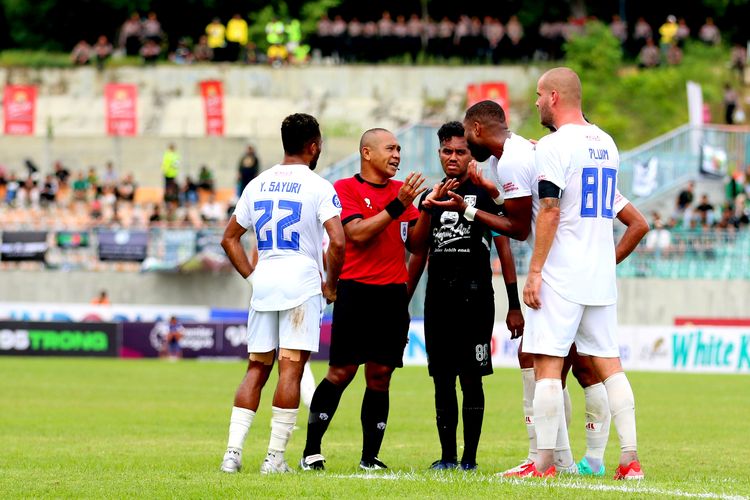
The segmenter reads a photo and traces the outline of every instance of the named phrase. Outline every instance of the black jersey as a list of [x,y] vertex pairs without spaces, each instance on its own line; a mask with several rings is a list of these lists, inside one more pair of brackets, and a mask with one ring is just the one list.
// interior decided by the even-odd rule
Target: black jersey
[[[431,226],[428,240],[429,250],[428,286],[448,281],[453,282],[473,283],[481,287],[491,286],[492,271],[489,257],[492,243],[491,230],[479,221],[468,221],[463,214],[453,211],[447,211],[436,207],[431,210]],[[476,186],[468,179],[454,191],[463,197],[467,204],[489,213],[498,214],[500,209],[483,188]],[[420,209],[424,209],[422,202],[426,196],[425,192],[420,201]]]

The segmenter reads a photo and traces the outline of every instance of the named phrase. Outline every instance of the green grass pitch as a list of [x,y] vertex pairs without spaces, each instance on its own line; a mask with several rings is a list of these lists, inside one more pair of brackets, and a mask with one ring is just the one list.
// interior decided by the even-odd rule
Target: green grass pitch
[[[570,478],[512,481],[496,478],[493,473],[515,465],[525,456],[527,440],[522,418],[520,373],[506,368],[485,379],[486,413],[476,473],[435,473],[425,470],[440,455],[434,419],[432,384],[423,366],[398,369],[392,382],[389,426],[380,456],[391,468],[387,474],[361,474],[357,468],[361,439],[359,413],[363,386],[361,373],[345,394],[322,446],[328,463],[326,472],[265,477],[257,473],[268,443],[270,406],[275,379],[271,379],[245,446],[242,473],[226,475],[217,470],[225,447],[232,396],[245,370],[242,362],[182,362],[8,357],[0,359],[0,496],[4,498],[75,497],[283,498],[304,497],[344,498],[405,497],[430,498],[620,498],[624,495],[672,498],[740,498],[750,496],[750,376],[643,373],[629,374],[636,396],[640,454],[647,479],[639,484],[615,482],[611,478],[619,447],[613,428],[606,458],[607,477],[598,479]],[[582,390],[571,384],[573,404],[572,447],[577,459],[585,449]],[[307,411],[302,408],[286,457],[296,467],[304,442]],[[312,366],[318,380],[324,375],[326,366],[320,362]]]

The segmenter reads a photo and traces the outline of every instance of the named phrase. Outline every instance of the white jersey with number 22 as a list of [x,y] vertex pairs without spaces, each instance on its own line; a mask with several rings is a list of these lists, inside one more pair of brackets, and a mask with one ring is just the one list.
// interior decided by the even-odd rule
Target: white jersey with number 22
[[256,268],[252,275],[253,293],[251,305],[257,311],[274,311],[290,309],[302,304],[309,298],[321,293],[323,222],[340,215],[341,206],[332,184],[312,171],[306,165],[276,165],[260,174],[247,185],[241,196],[234,213],[239,224],[245,228],[254,230],[257,242],[259,258]]

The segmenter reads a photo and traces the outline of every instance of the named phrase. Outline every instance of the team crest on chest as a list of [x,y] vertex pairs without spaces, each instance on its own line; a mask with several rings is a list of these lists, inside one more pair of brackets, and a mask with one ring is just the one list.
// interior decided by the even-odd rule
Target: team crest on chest
[[467,204],[467,205],[471,207],[475,207],[476,205],[477,196],[475,195],[466,195],[465,197],[464,195],[464,200]]
[[400,225],[401,237],[404,243],[405,242],[406,242],[408,234],[408,227],[409,223],[407,222],[401,222]]

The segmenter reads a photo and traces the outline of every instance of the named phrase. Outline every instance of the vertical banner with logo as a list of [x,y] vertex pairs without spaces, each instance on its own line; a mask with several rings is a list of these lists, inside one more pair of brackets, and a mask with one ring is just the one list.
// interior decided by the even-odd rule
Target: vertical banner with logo
[[506,120],[509,115],[509,103],[507,85],[503,82],[483,82],[485,83],[467,84],[467,108],[483,100],[490,100],[495,102],[502,107],[506,115]]
[[134,136],[137,132],[137,89],[136,85],[130,84],[107,84],[105,88],[105,103],[106,109],[105,114],[106,118],[107,134],[114,136]]
[[8,135],[33,135],[34,131],[35,112],[37,91],[35,86],[20,85],[6,85],[3,96],[4,110],[4,133]]
[[224,135],[223,91],[223,85],[221,81],[211,80],[200,82],[201,95],[203,99],[206,129],[206,135],[211,136],[220,136]]

